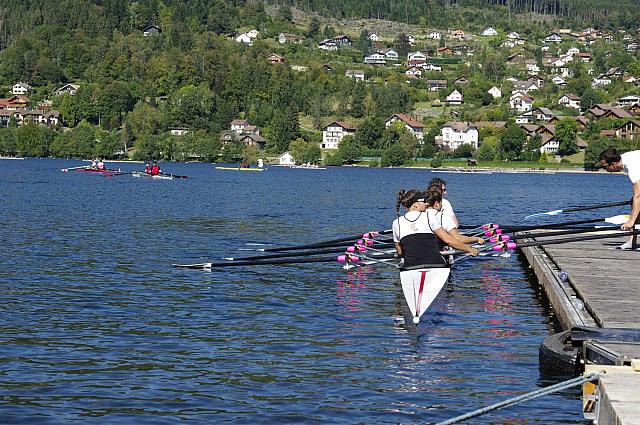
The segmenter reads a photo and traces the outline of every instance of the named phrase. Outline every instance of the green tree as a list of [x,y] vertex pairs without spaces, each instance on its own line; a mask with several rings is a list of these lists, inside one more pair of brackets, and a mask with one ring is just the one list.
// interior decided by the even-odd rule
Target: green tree
[[352,164],[359,161],[361,157],[361,149],[354,137],[350,135],[346,135],[341,139],[338,149],[338,154],[340,159],[343,164]]
[[384,123],[380,117],[372,116],[365,119],[358,128],[355,135],[356,140],[361,147],[373,148],[379,145],[379,140],[382,136],[384,129]]
[[517,125],[513,124],[507,128],[507,130],[502,134],[498,148],[499,154],[502,159],[511,160],[516,160],[521,157],[523,148],[526,138],[526,133]]
[[47,127],[32,122],[28,122],[16,130],[16,146],[19,156],[44,157],[49,154],[49,146],[53,139],[53,132]]
[[604,102],[601,94],[595,90],[588,88],[582,94],[580,101],[580,106],[581,110],[585,111],[589,109],[595,105]]
[[455,158],[472,158],[474,153],[474,150],[472,145],[467,143],[463,143],[458,147],[454,150],[453,154]]
[[400,144],[394,144],[387,148],[383,153],[381,160],[381,166],[385,167],[394,166],[400,166],[410,159],[410,157]]
[[298,137],[300,133],[298,115],[295,111],[288,109],[283,110],[279,108],[274,115],[267,137],[267,148],[270,152],[278,154],[284,152],[288,147],[290,142]]
[[528,161],[539,161],[541,154],[540,150],[541,146],[541,137],[538,133],[534,136],[529,138],[525,144],[523,150],[523,160]]
[[306,151],[309,144],[304,140],[298,137],[296,140],[290,142],[288,149],[288,151],[292,156],[296,164],[304,163],[305,159]]
[[576,153],[580,150],[576,144],[576,138],[578,127],[576,121],[570,118],[565,118],[556,125],[556,130],[555,137],[558,143],[559,143],[558,154],[562,156],[572,155]]
[[360,118],[364,116],[365,109],[364,107],[364,103],[366,96],[366,90],[365,85],[359,82],[355,82],[351,94],[351,115],[356,118]]
[[497,153],[497,140],[492,140],[488,138],[485,138],[480,145],[476,154],[477,161],[492,161],[496,159]]

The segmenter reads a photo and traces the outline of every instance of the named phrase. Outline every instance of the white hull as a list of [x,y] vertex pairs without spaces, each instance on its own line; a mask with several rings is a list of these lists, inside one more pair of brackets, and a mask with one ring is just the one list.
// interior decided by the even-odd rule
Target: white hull
[[400,272],[401,284],[404,296],[413,318],[414,323],[418,323],[420,318],[433,302],[445,284],[450,274],[450,268],[425,268]]

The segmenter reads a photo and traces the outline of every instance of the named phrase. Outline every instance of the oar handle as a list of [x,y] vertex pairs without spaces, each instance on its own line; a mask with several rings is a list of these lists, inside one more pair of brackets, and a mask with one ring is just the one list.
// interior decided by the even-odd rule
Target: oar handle
[[509,242],[505,245],[507,249],[512,249],[538,246],[559,244],[566,243],[593,240],[612,238],[616,238],[622,236],[629,236],[633,234],[633,231],[616,231],[608,234],[590,235],[578,237],[570,238],[555,239],[542,241],[529,242],[521,243]]

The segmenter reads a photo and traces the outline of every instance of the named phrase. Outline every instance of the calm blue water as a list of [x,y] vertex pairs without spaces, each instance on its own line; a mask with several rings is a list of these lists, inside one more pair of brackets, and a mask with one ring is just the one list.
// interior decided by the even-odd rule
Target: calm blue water
[[[393,323],[403,312],[396,272],[378,267],[347,272],[332,263],[303,266],[248,267],[212,272],[173,269],[172,262],[189,263],[245,254],[237,248],[252,248],[247,243],[299,244],[391,227],[398,189],[424,186],[435,174],[422,170],[341,168],[322,170],[271,169],[262,173],[216,171],[211,164],[162,164],[165,172],[190,175],[190,180],[160,181],[59,172],[60,168],[83,164],[75,161],[29,160],[19,161],[0,160],[0,309],[0,423],[30,424],[74,422],[105,424],[201,422],[205,423],[414,424],[440,421],[555,382],[553,377],[540,376],[537,361],[538,343],[552,331],[552,316],[517,256],[499,260],[475,259],[460,264],[426,319],[418,328]],[[448,194],[463,223],[487,222],[514,223],[530,212],[623,199],[631,193],[627,177],[614,175],[436,174],[448,181]],[[578,388],[479,417],[475,423],[525,423],[583,424]],[[111,164],[131,171],[143,167],[139,164]],[[613,216],[623,210],[605,211]]]

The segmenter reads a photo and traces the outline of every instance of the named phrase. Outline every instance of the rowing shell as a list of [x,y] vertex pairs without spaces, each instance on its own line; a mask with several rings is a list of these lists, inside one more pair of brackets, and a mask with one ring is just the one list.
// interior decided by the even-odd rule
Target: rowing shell
[[263,168],[258,168],[238,167],[228,167],[216,166],[215,168],[218,170],[224,170],[243,171],[251,171],[260,172],[266,170]]
[[132,172],[132,176],[135,177],[142,178],[161,179],[172,180],[175,178],[172,176],[163,174],[153,175],[141,172]]
[[442,267],[432,268],[423,268],[412,270],[400,271],[401,284],[404,296],[413,318],[415,324],[419,323],[420,318],[433,302],[445,284],[450,274],[450,268]]

